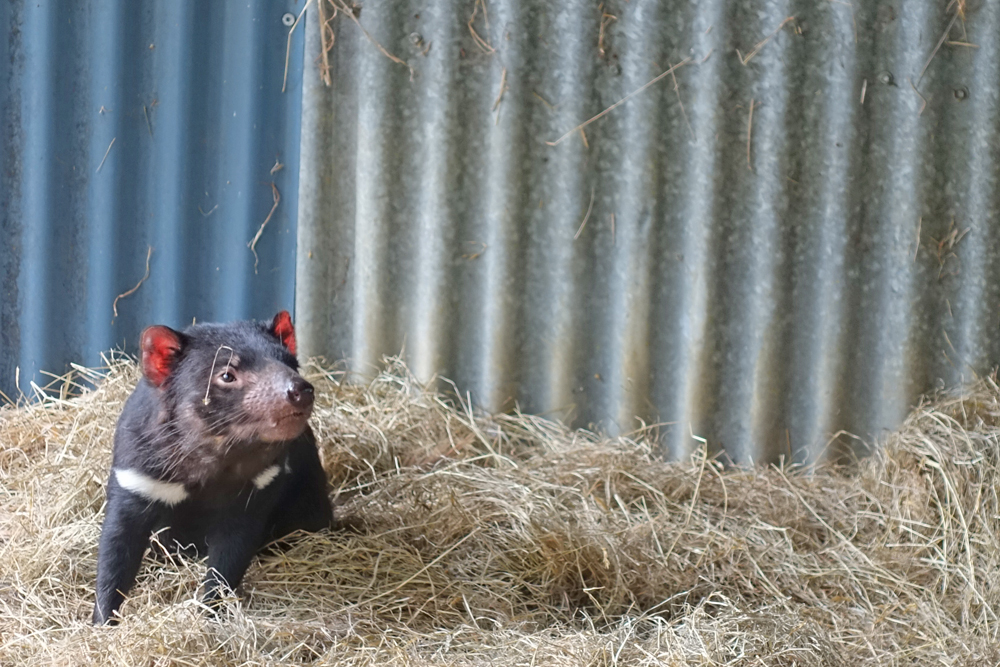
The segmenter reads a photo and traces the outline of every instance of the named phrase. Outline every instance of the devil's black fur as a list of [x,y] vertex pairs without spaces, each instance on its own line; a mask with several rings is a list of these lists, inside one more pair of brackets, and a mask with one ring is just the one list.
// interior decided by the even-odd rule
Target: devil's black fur
[[142,335],[144,375],[124,406],[115,435],[112,469],[107,488],[106,514],[99,546],[95,624],[114,622],[114,614],[132,586],[152,532],[158,531],[160,542],[207,553],[209,570],[203,591],[206,603],[216,603],[220,584],[237,587],[255,553],[268,542],[298,530],[316,531],[332,524],[332,511],[314,437],[306,422],[313,405],[313,387],[297,373],[294,334],[287,313],[280,313],[271,325],[255,322],[195,325],[180,333],[164,327],[150,327]]

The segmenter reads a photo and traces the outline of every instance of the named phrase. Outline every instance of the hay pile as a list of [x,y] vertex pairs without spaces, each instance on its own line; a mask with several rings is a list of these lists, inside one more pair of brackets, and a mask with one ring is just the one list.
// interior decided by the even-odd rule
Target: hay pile
[[534,417],[475,415],[422,388],[397,363],[367,386],[340,385],[335,374],[314,365],[306,370],[319,391],[314,423],[344,529],[302,538],[286,553],[261,559],[249,570],[241,597],[219,621],[204,617],[195,599],[204,564],[178,558],[164,563],[146,562],[118,629],[89,627],[103,495],[115,418],[138,373],[133,363],[117,359],[98,388],[77,398],[0,411],[0,665],[162,664],[513,665],[985,665],[998,663],[1000,518],[996,488],[1000,477],[1000,390],[991,379],[916,410],[880,453],[852,472],[828,467],[812,471],[726,469],[701,453],[682,463],[663,463],[652,454],[651,433],[613,441]]

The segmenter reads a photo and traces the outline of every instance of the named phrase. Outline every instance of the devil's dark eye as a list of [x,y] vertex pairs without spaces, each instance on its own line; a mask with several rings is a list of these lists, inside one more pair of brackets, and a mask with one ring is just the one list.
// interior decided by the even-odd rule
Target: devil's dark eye
[[229,371],[225,371],[220,377],[221,380],[226,383],[231,383],[236,380],[236,376]]

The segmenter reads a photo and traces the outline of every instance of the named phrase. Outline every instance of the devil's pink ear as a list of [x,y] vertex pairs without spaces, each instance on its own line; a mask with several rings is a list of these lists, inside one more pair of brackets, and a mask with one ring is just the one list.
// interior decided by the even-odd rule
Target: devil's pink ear
[[152,326],[145,329],[142,333],[140,342],[142,357],[142,364],[143,374],[150,383],[157,387],[161,386],[171,373],[173,368],[173,363],[181,347],[181,338],[179,333],[165,326]]
[[273,318],[271,331],[294,356],[297,351],[295,333],[290,314],[286,311],[281,311]]

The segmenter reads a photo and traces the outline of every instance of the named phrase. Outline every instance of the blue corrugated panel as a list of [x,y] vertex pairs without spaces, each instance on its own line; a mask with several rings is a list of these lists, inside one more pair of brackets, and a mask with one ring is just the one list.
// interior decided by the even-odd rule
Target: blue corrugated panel
[[[315,20],[307,28],[297,294],[300,339],[307,352],[350,358],[361,372],[402,349],[418,376],[448,375],[485,407],[568,415],[573,421],[623,433],[645,422],[661,422],[666,453],[683,457],[703,437],[738,461],[820,457],[831,434],[844,429],[868,438],[896,425],[919,393],[981,373],[1000,362],[1000,189],[1000,3],[940,2],[653,1],[447,0],[442,2],[367,0],[358,19],[372,37],[414,69],[391,62],[342,13],[334,21],[332,87],[321,85],[311,65],[321,52]],[[547,144],[689,57],[683,69],[642,91],[555,147]]]
[[[27,392],[30,380],[40,381],[39,369],[62,372],[70,361],[96,364],[101,351],[119,346],[134,351],[140,328],[155,321],[177,327],[197,320],[266,317],[293,304],[303,41],[301,27],[292,43],[287,92],[281,93],[288,31],[283,15],[300,12],[302,1],[117,0],[93,3],[38,0],[0,3],[0,117],[3,123],[0,139],[0,278],[0,391],[15,396],[15,369],[20,368],[20,388]],[[248,245],[272,208],[272,181],[282,198],[257,244],[258,267]],[[113,303],[142,279],[150,246],[149,276],[134,293]]]

